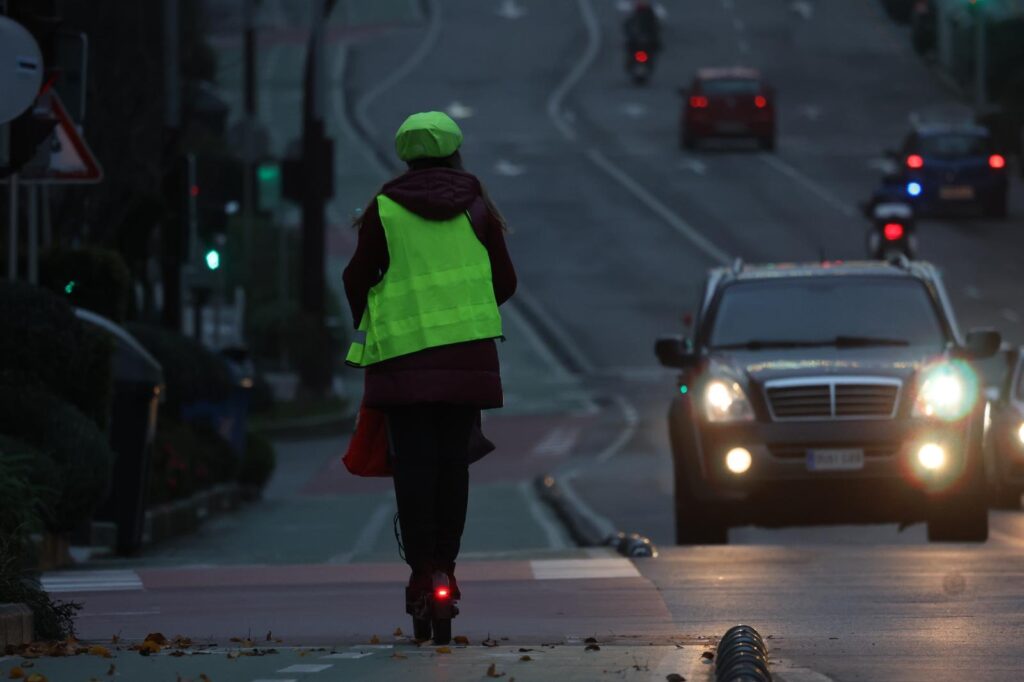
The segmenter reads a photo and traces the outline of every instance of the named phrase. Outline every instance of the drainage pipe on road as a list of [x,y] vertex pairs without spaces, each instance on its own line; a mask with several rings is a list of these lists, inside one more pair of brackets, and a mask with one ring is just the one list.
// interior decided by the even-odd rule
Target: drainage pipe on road
[[762,637],[753,627],[746,625],[737,625],[727,631],[718,643],[715,667],[715,682],[771,682],[772,676],[769,670],[767,649]]

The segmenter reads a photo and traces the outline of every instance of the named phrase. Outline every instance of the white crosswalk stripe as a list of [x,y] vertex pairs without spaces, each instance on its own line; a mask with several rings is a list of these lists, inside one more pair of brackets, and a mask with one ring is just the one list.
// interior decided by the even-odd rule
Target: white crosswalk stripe
[[43,588],[46,592],[55,593],[96,592],[113,591],[142,591],[144,587],[141,580],[135,571],[129,570],[101,570],[87,572],[70,571],[54,572],[43,575],[41,582]]

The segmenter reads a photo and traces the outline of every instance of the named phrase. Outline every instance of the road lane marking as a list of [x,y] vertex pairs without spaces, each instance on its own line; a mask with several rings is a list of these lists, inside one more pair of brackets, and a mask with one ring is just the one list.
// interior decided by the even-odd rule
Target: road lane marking
[[690,171],[697,175],[704,176],[707,171],[707,167],[705,163],[697,159],[689,158],[685,158],[678,163],[679,167]]
[[583,77],[597,56],[601,40],[600,28],[589,0],[578,0],[578,5],[587,31],[587,44],[583,54],[580,59],[550,96],[547,105],[548,114],[554,124],[564,137],[572,141],[576,140],[576,132],[568,123],[562,112],[563,101],[570,91]]
[[578,440],[579,434],[579,428],[573,428],[559,427],[549,432],[532,450],[531,454],[536,457],[559,457],[567,453],[574,447]]
[[515,20],[527,15],[527,10],[516,2],[516,0],[504,0],[497,13],[498,15],[506,19]]
[[351,550],[334,555],[328,560],[328,564],[343,564],[350,563],[354,557],[367,552],[371,549],[388,521],[393,515],[394,503],[390,501],[380,503],[364,526]]
[[791,10],[805,20],[809,20],[812,18],[814,11],[814,6],[805,0],[796,0],[790,4]]
[[762,153],[758,156],[762,161],[806,188],[812,193],[847,217],[852,218],[857,214],[854,208],[845,202],[825,187],[805,175],[773,154]]
[[427,0],[429,21],[426,34],[411,56],[387,77],[383,79],[357,102],[355,108],[355,114],[362,128],[369,133],[375,133],[375,127],[369,122],[368,109],[375,99],[396,85],[412,73],[415,68],[421,65],[439,37],[441,30],[441,10],[440,3],[435,0]]
[[[530,315],[539,318],[546,330],[554,339],[555,343],[569,355],[581,374],[594,374],[595,368],[586,355],[578,345],[561,326],[560,322],[547,312],[546,308],[527,290],[520,285],[513,300],[520,307],[529,311]],[[560,364],[568,370],[572,367],[559,359]],[[521,318],[525,320],[526,316],[519,311]]]
[[1000,311],[1003,318],[1012,323],[1016,323],[1020,322],[1020,315],[1015,311],[1009,308],[1004,308]]
[[547,542],[547,546],[552,549],[563,549],[573,546],[566,538],[561,526],[547,511],[541,504],[534,487],[530,481],[521,481],[517,486],[526,503],[527,509],[534,521],[541,527]]
[[160,615],[162,610],[158,607],[151,608],[137,611],[126,611],[104,612],[92,613],[84,611],[77,615],[78,618],[99,617],[126,617],[145,616]]
[[634,436],[638,427],[639,421],[639,413],[633,404],[619,395],[613,397],[623,414],[626,424],[616,439],[603,449],[595,458],[597,462],[602,463],[606,462],[615,456]]
[[708,257],[720,264],[728,264],[731,260],[726,252],[715,245],[690,224],[655,197],[644,187],[630,176],[615,165],[600,151],[592,148],[587,151],[587,155],[598,167],[624,187],[652,211],[688,240]]
[[350,652],[335,653],[319,657],[325,660],[355,660],[367,657],[372,656],[374,652],[349,651]]
[[535,580],[599,579],[608,578],[637,578],[641,577],[640,573],[629,559],[617,557],[602,558],[553,560],[534,560],[529,563]]
[[296,664],[276,671],[279,673],[318,673],[331,668],[334,667],[333,664]]
[[137,573],[131,570],[99,570],[97,571],[65,571],[49,573],[42,576],[41,583],[43,590],[50,593],[93,592],[112,591],[143,591],[144,587]]
[[554,354],[549,347],[540,337],[536,330],[523,316],[517,306],[507,305],[502,308],[502,315],[510,318],[511,326],[519,328],[519,333],[540,357],[543,363],[547,366],[548,370],[558,378],[563,379],[570,377],[571,373],[565,366]]
[[493,168],[495,173],[508,177],[517,177],[524,174],[526,172],[526,168],[524,165],[518,164],[502,158],[495,163]]
[[1024,547],[1024,539],[1015,536],[1000,530],[990,529],[989,533],[991,537],[999,540],[1007,544],[1020,548]]
[[804,668],[790,668],[773,666],[773,679],[777,679],[780,682],[833,682],[832,678],[812,670]]
[[457,120],[470,118],[474,116],[475,110],[471,107],[456,100],[446,107],[445,112],[451,116],[452,118]]

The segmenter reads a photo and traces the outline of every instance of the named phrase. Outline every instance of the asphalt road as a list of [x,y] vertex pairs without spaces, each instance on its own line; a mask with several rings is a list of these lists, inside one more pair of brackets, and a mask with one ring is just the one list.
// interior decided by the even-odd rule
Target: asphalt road
[[[669,671],[704,680],[699,645],[738,621],[750,622],[772,638],[773,657],[785,680],[1015,680],[1024,662],[1024,514],[992,513],[992,539],[984,546],[928,546],[922,527],[870,526],[733,530],[730,548],[673,548],[672,486],[664,415],[675,387],[673,374],[655,365],[651,346],[658,335],[682,332],[681,315],[692,307],[705,269],[740,256],[750,262],[862,258],[865,224],[856,207],[878,180],[881,151],[898,144],[915,112],[957,103],[959,96],[911,52],[906,35],[886,19],[878,2],[722,0],[668,7],[663,51],[652,84],[638,89],[622,73],[619,3],[609,0],[426,0],[422,3],[344,3],[329,33],[332,97],[327,127],[337,142],[339,188],[330,212],[329,281],[336,283],[353,239],[345,220],[395,168],[389,158],[392,133],[410,111],[442,108],[460,119],[467,167],[482,177],[513,228],[509,240],[523,288],[505,317],[510,341],[502,350],[510,409],[485,423],[500,449],[475,470],[467,544],[467,607],[457,624],[476,641],[493,632],[507,633],[510,646],[597,635],[618,641],[603,660],[575,651],[553,668],[511,671],[518,679],[664,678]],[[91,637],[122,629],[127,638],[157,627],[222,638],[247,628],[286,632],[289,646],[341,641],[353,646],[398,624],[401,566],[394,563],[386,485],[358,485],[337,471],[338,442],[320,444],[289,459],[267,504],[207,526],[199,536],[156,549],[137,561],[91,565],[130,572],[97,579],[137,583],[135,592],[94,592],[83,625]],[[1015,179],[1009,220],[929,220],[921,227],[922,256],[941,266],[963,326],[997,325],[1014,342],[1024,341],[1020,269],[1024,191]],[[731,144],[685,154],[678,149],[679,88],[697,67],[738,63],[764,68],[779,92],[780,134],[777,154]],[[567,480],[598,523],[651,536],[662,548],[659,559],[634,561],[636,572],[566,545],[564,536],[521,484],[546,471]],[[297,131],[298,74],[306,13],[281,0],[264,4],[270,40],[262,50],[263,116],[271,129],[271,149],[281,152]],[[400,662],[363,658],[345,679],[386,679],[385,666],[412,665],[409,679],[482,679],[487,658],[467,653],[460,668],[442,658]],[[232,663],[212,679],[294,678],[282,661],[253,672]],[[227,26],[220,42],[222,78],[236,83],[238,46]],[[550,567],[581,561],[551,583]],[[641,661],[626,644],[654,645]],[[205,567],[231,565],[230,576]]]
[[[617,528],[644,533],[665,546],[672,540],[671,479],[663,415],[674,387],[671,374],[655,366],[650,347],[659,334],[680,332],[680,315],[691,308],[705,269],[739,256],[750,262],[863,258],[865,225],[857,206],[877,183],[883,150],[898,146],[913,117],[960,104],[960,95],[911,51],[906,34],[885,17],[879,3],[810,2],[810,14],[793,10],[796,3],[720,0],[668,9],[664,50],[649,87],[633,87],[623,72],[619,35],[620,9],[615,2],[513,3],[525,11],[513,19],[497,11],[502,3],[434,2],[433,22],[420,35],[425,45],[403,79],[369,106],[372,144],[386,152],[391,132],[409,111],[436,107],[463,115],[466,165],[482,176],[514,228],[510,241],[527,297],[519,302],[556,354],[605,403],[607,418],[622,424],[622,438],[598,454],[583,451],[559,468],[597,515]],[[684,623],[695,609],[716,610],[703,590],[712,583],[736,620],[749,610],[808,639],[793,650],[842,661],[832,668],[841,679],[952,679],[967,669],[982,670],[995,645],[1024,623],[1015,612],[1021,600],[986,580],[956,596],[958,616],[947,621],[949,595],[940,589],[892,600],[915,582],[921,564],[956,567],[964,576],[1008,571],[1017,585],[1024,527],[1018,513],[992,515],[993,537],[987,548],[927,547],[921,525],[900,531],[895,525],[733,530],[730,541],[748,546],[727,555],[729,566],[749,579],[718,582],[719,563],[700,561],[707,549],[669,549],[647,572],[663,590],[672,611]],[[1009,220],[960,218],[925,220],[920,232],[922,257],[941,266],[962,326],[995,326],[1012,342],[1021,342],[1024,302],[1019,298],[1024,193],[1015,179]],[[679,88],[698,67],[739,63],[763,68],[779,92],[779,152],[769,155],[735,143],[683,154],[678,148]],[[380,77],[374,66],[404,47],[405,36],[395,43],[377,39],[353,52],[352,97]],[[819,636],[838,615],[847,634],[826,640]],[[1002,661],[1024,660],[1022,649],[1011,639]],[[914,622],[912,638],[889,635]],[[857,567],[857,585],[846,587],[852,561]],[[991,616],[991,599],[998,599],[1005,616]],[[476,55],[501,53],[500,64]]]

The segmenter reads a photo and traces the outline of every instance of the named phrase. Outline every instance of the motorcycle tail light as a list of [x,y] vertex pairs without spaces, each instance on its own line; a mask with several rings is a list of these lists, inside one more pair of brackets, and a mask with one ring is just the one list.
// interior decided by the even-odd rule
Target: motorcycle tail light
[[885,238],[889,241],[896,241],[900,239],[904,236],[905,229],[903,225],[899,223],[888,223],[884,225],[883,232]]
[[1001,169],[1005,168],[1006,164],[1006,160],[1002,155],[998,154],[992,154],[989,158],[988,162],[990,167],[994,169]]
[[648,52],[641,50],[634,52],[634,58],[636,62],[641,63],[646,63],[649,58]]

